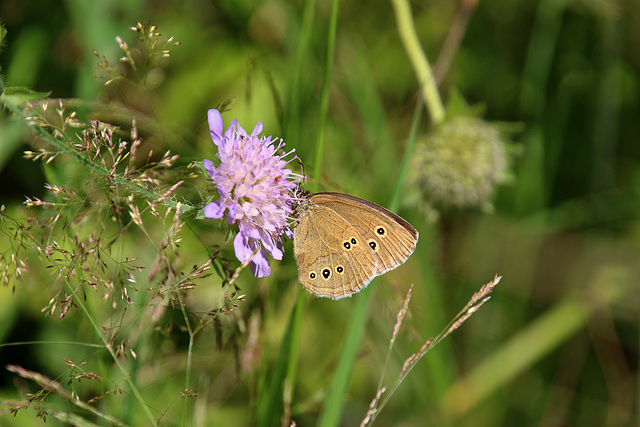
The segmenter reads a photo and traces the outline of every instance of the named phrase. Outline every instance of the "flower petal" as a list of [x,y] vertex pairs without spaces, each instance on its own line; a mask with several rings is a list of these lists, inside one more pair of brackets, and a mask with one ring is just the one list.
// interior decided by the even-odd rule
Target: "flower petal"
[[237,210],[238,210],[238,206],[237,204],[233,204],[233,205],[228,206],[228,211],[229,223],[231,224],[235,222],[236,218]]
[[253,256],[253,251],[249,245],[249,238],[244,234],[240,232],[236,236],[234,240],[234,251],[237,258],[240,262],[244,263]]
[[256,137],[261,133],[263,129],[263,125],[262,121],[259,121],[256,125],[250,136],[253,137],[255,136]]
[[264,250],[260,250],[256,255],[251,262],[249,266],[252,273],[255,277],[259,278],[269,276],[271,272],[270,267],[269,261]]
[[282,260],[284,251],[282,246],[276,243],[273,247],[271,251],[269,251],[269,254],[276,260]]
[[207,218],[213,218],[217,219],[222,218],[225,209],[222,205],[222,198],[216,202],[213,202],[206,205],[204,209],[204,216]]
[[293,230],[290,228],[286,228],[284,232],[284,234],[288,239],[292,240],[293,238]]
[[218,145],[221,140],[223,128],[223,122],[222,117],[219,111],[215,109],[210,109],[208,112],[208,120],[210,131],[211,136],[214,143]]
[[209,174],[212,179],[214,179],[214,177],[215,169],[212,161],[205,159],[203,162],[204,167],[205,169]]
[[265,234],[260,240],[263,246],[265,251],[269,253],[273,258],[277,260],[281,260],[283,256],[283,251],[281,247],[275,239],[271,235]]
[[232,139],[233,135],[236,130],[237,124],[237,120],[235,119],[234,118],[224,133],[224,135],[223,135],[225,139]]

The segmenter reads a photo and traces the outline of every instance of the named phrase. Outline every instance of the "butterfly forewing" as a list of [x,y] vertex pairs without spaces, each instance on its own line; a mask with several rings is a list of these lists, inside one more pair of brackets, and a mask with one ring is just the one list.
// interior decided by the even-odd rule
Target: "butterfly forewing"
[[378,259],[376,271],[377,276],[396,267],[405,262],[415,249],[418,238],[418,232],[404,219],[382,207],[366,200],[339,193],[319,193],[311,197],[313,202],[319,205],[327,207],[350,224],[363,236]]

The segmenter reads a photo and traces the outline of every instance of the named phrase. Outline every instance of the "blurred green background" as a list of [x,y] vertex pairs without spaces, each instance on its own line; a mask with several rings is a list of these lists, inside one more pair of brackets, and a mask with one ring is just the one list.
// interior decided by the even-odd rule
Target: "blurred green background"
[[[399,210],[422,234],[418,249],[406,264],[374,282],[365,330],[339,425],[359,425],[375,393],[396,316],[410,283],[415,285],[410,311],[392,354],[387,380],[395,378],[404,361],[449,321],[476,291],[496,274],[503,276],[490,301],[449,338],[427,355],[397,390],[376,421],[380,426],[639,426],[640,197],[640,2],[634,0],[518,1],[473,1],[412,2],[414,20],[423,47],[432,64],[442,51],[445,38],[466,9],[471,14],[439,88],[444,100],[455,87],[471,105],[482,105],[484,120],[518,123],[523,131],[512,137],[521,149],[513,164],[514,180],[497,191],[492,215],[475,210],[443,212],[440,223],[430,224],[415,208]],[[275,0],[165,1],[7,0],[0,2],[0,17],[9,33],[0,60],[5,86],[27,86],[57,98],[75,98],[127,105],[137,116],[156,122],[156,132],[146,129],[143,136],[181,156],[180,165],[215,156],[206,125],[206,111],[231,97],[235,100],[223,116],[226,126],[234,117],[249,131],[262,119],[266,134],[283,137],[312,175],[331,3]],[[88,302],[101,325],[120,324],[125,334],[139,333],[137,362],[130,360],[138,387],[162,425],[250,425],[255,422],[257,402],[279,355],[287,323],[300,292],[290,242],[283,262],[272,262],[273,275],[257,281],[246,272],[237,281],[247,300],[233,313],[195,337],[189,384],[185,386],[187,338],[181,311],[169,308],[162,318],[140,324],[91,295]],[[320,189],[346,192],[387,206],[391,198],[417,98],[417,80],[400,40],[391,3],[384,1],[340,3],[332,69],[324,159],[317,183]],[[0,425],[32,425],[37,419],[33,408],[10,414],[11,403],[39,387],[5,370],[12,363],[67,384],[68,358],[110,381],[98,386],[88,380],[69,386],[85,401],[123,384],[104,352],[79,343],[101,344],[78,309],[62,320],[40,313],[54,295],[48,270],[35,266],[23,283],[0,289],[0,341],[25,344],[0,347]],[[315,425],[327,394],[357,295],[337,302],[305,296],[290,411],[298,426]],[[165,69],[155,75],[149,100],[125,86],[105,88],[96,77],[94,49],[115,64],[120,54],[115,36],[135,44],[128,27],[147,20],[180,42]],[[46,198],[44,166],[23,158],[28,132],[5,113],[0,120],[0,200],[14,216],[30,214],[22,205],[25,196]],[[93,405],[133,426],[148,422],[127,393],[105,397]],[[219,303],[219,281],[213,276],[185,295],[186,309],[204,313]],[[183,231],[180,267],[186,270],[208,258],[198,238],[207,230]],[[154,260],[157,241],[125,236],[124,251],[148,267]],[[64,400],[51,396],[49,410],[80,411]],[[153,293],[142,283],[136,301],[144,304]],[[197,399],[180,397],[186,386],[200,393]],[[3,235],[0,250],[5,251],[12,236]],[[428,115],[421,122],[420,134],[429,130]]]

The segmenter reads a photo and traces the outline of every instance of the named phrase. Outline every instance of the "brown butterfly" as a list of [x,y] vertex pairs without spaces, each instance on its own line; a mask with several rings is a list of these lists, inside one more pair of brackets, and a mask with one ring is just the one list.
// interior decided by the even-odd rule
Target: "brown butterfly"
[[294,250],[299,272],[299,280],[306,290],[317,296],[338,299],[349,296],[365,288],[373,278],[397,267],[406,261],[416,248],[419,235],[416,229],[404,219],[381,206],[360,198],[340,193],[319,193],[315,194],[303,193],[293,215],[299,219],[293,231],[294,239]]

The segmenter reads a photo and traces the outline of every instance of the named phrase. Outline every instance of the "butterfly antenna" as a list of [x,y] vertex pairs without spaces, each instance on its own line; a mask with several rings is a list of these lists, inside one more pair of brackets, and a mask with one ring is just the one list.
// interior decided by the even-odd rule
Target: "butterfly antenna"
[[301,167],[301,171],[303,179],[302,180],[302,186],[304,186],[306,178],[306,175],[304,169],[304,165],[301,159],[298,158],[299,163]]
[[302,181],[298,185],[298,186],[295,191],[295,197],[300,197],[304,194],[304,190],[303,189],[305,185],[306,179],[306,175],[304,169],[304,165],[302,161],[299,157],[296,157],[297,161],[299,164],[301,168]]

